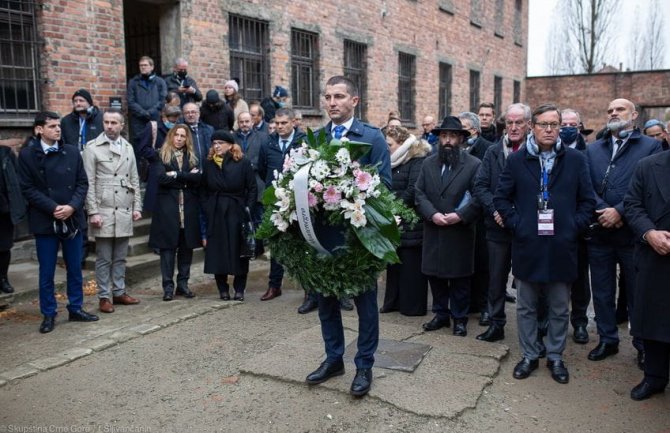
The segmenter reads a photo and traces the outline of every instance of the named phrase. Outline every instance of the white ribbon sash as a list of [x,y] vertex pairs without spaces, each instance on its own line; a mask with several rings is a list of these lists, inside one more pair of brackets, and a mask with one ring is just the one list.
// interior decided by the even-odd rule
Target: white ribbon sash
[[312,164],[310,163],[300,168],[294,177],[294,194],[296,207],[296,211],[299,225],[302,234],[307,243],[320,253],[329,256],[331,255],[320,243],[317,238],[312,223],[309,209],[308,198],[308,175]]

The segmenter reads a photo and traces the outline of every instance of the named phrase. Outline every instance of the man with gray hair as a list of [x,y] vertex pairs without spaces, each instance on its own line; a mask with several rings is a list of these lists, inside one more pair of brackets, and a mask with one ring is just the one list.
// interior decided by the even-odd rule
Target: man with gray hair
[[663,150],[668,150],[670,146],[669,145],[668,140],[670,139],[670,135],[664,123],[657,119],[650,119],[644,124],[643,131],[644,135],[651,137],[662,143],[661,144]]
[[188,74],[188,63],[186,59],[180,57],[175,60],[172,74],[164,77],[167,87],[168,92],[173,91],[177,93],[180,98],[180,107],[182,107],[189,102],[199,102],[203,100],[202,92],[198,88],[196,81]]

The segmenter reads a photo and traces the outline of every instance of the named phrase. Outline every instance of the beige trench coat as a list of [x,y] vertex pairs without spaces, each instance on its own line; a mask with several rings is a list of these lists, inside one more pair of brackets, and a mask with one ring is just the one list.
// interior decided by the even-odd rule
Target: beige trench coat
[[105,134],[101,135],[87,143],[82,155],[85,169],[88,179],[89,187],[86,199],[86,205],[89,216],[99,214],[102,218],[103,223],[101,228],[89,226],[89,236],[108,238],[115,237],[128,237],[133,235],[133,224],[132,215],[133,211],[141,211],[141,203],[139,179],[137,171],[136,161],[132,145],[120,136],[121,147],[111,145]]

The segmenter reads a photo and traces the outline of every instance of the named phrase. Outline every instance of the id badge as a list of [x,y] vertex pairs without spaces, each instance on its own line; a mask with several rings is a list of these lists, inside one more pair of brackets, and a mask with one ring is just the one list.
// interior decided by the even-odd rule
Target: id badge
[[554,236],[554,209],[543,209],[538,211],[538,236]]

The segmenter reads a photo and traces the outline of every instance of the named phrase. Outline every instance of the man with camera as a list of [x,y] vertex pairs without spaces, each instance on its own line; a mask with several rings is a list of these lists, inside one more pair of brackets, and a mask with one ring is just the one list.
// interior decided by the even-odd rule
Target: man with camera
[[[599,343],[588,355],[588,360],[599,361],[618,353],[619,339],[615,311],[616,281],[616,267],[618,262],[626,283],[628,311],[633,314],[636,273],[633,258],[634,236],[623,216],[623,199],[631,179],[636,163],[643,158],[661,151],[660,143],[649,137],[644,136],[634,125],[638,115],[634,103],[625,99],[616,99],[609,103],[607,111],[608,122],[604,136],[588,146],[586,152],[592,184],[596,192],[597,203],[588,246],[588,258],[591,276],[591,285]],[[638,351],[638,365],[642,367],[644,360],[644,353],[641,341],[635,337],[632,344]]]
[[198,87],[196,82],[188,73],[188,62],[183,58],[177,58],[173,68],[173,74],[165,77],[165,81],[167,85],[167,90],[177,92],[180,98],[180,106],[183,110],[184,105],[189,102],[199,102],[203,100],[202,94]]

